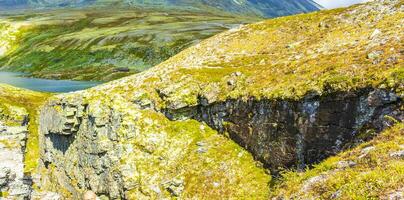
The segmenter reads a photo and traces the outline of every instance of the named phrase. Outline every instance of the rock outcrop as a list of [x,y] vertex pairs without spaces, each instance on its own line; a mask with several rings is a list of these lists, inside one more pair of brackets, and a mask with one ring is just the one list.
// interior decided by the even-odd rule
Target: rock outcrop
[[20,200],[29,199],[31,192],[31,186],[32,182],[30,176],[25,176],[24,171],[24,155],[27,136],[28,132],[26,120],[24,120],[28,118],[28,114],[20,109],[18,112],[23,116],[15,116],[15,119],[25,119],[22,121],[15,120],[11,126],[6,126],[4,118],[0,117],[0,195],[0,199],[11,200],[15,199]]
[[0,199],[5,200],[27,200],[25,199],[57,200],[61,198],[55,198],[58,194],[45,191],[39,191],[35,190],[37,181],[38,174],[36,171],[39,157],[38,127],[36,118],[38,113],[37,109],[42,105],[49,95],[49,94],[42,93],[21,89],[6,85],[0,84]]

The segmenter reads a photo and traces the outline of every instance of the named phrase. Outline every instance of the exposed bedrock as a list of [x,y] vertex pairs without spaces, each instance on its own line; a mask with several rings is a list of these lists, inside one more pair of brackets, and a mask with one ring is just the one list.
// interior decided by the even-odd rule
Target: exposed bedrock
[[256,159],[262,162],[275,173],[280,168],[298,167],[302,169],[306,166],[322,160],[356,143],[369,139],[396,121],[402,121],[404,117],[402,107],[401,98],[394,93],[384,90],[377,90],[365,89],[358,92],[339,93],[323,96],[310,95],[300,101],[292,101],[282,100],[276,101],[263,99],[259,100],[252,98],[246,101],[242,100],[230,100],[218,103],[208,104],[206,99],[200,97],[200,104],[195,107],[176,110],[167,110],[166,115],[172,120],[190,117],[204,122],[220,132],[225,133],[232,139],[252,153]]
[[[172,196],[180,196],[187,182],[175,176],[188,171],[181,162],[186,162],[190,152],[196,152],[201,159],[211,144],[205,139],[194,144],[178,137],[187,137],[188,132],[207,130],[201,122],[184,128],[184,132],[176,133],[178,128],[164,129],[164,123],[171,123],[166,117],[174,121],[192,118],[204,123],[225,134],[247,150],[275,174],[282,168],[296,167],[300,168],[317,162],[344,149],[362,140],[366,140],[397,121],[403,121],[402,99],[394,93],[386,90],[365,89],[357,92],[339,93],[323,96],[312,95],[300,101],[250,99],[246,101],[236,100],[208,104],[202,97],[198,106],[174,110],[156,111],[131,102],[120,105],[112,100],[84,101],[81,97],[55,100],[49,103],[41,112],[41,164],[47,172],[42,181],[44,189],[59,191],[62,187],[64,190],[59,193],[72,195],[72,198],[78,198],[83,191],[90,189],[111,199],[130,199],[129,191],[134,191],[137,198],[166,198]],[[224,161],[233,170],[240,166],[228,163],[241,158],[236,156]],[[157,121],[153,118],[161,115],[167,122]],[[220,140],[215,144],[228,145],[226,140]],[[172,172],[173,169],[186,170],[181,172]],[[156,171],[149,169],[151,165],[156,166]],[[174,130],[174,133],[166,135],[168,130]],[[235,176],[227,172],[222,176]],[[198,133],[196,137],[208,137]],[[144,117],[151,113],[155,117]],[[144,171],[151,170],[149,175]],[[130,158],[127,163],[124,158]]]

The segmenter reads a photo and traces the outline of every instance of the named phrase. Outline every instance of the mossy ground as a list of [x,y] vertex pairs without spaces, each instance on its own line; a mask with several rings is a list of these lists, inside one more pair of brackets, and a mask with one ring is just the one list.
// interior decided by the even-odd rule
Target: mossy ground
[[238,17],[224,14],[214,14],[206,12],[149,9],[89,8],[87,9],[65,9],[52,11],[32,12],[0,15],[0,43],[7,47],[0,51],[0,66],[8,70],[28,72],[37,77],[60,79],[91,80],[98,80],[107,81],[137,73],[160,63],[189,46],[238,24],[247,23],[258,19]]
[[21,124],[21,115],[11,110],[24,110],[29,117],[29,122],[28,126],[29,132],[28,138],[26,146],[26,151],[24,160],[25,168],[25,172],[29,173],[34,171],[36,169],[39,159],[39,142],[38,117],[39,109],[51,95],[47,93],[41,93],[17,88],[6,85],[0,84],[0,119],[11,125],[15,124],[18,120]]

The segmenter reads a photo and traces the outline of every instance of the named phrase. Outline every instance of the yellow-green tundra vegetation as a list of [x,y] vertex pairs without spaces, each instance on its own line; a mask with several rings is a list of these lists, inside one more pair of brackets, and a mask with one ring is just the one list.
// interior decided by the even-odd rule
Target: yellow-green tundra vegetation
[[257,21],[257,18],[242,17],[219,12],[188,11],[168,9],[124,8],[109,6],[111,7],[103,7],[32,11],[27,10],[7,12],[3,11],[0,15],[0,69],[7,70],[25,72],[37,77],[56,79],[94,80],[103,81],[111,80],[137,73],[158,64],[179,52],[185,48],[222,31],[241,24]]
[[[0,119],[5,125],[10,126],[20,126],[22,121],[27,120],[23,118],[28,116],[28,125],[29,133],[26,146],[25,163],[25,172],[30,173],[36,169],[39,158],[39,142],[38,133],[39,135],[38,126],[38,114],[40,106],[44,104],[47,99],[52,94],[36,92],[23,89],[16,88],[5,84],[0,84]],[[0,141],[0,142],[8,144],[11,141]]]
[[[403,175],[402,158],[397,152],[403,148],[403,125],[400,121],[373,140],[325,161],[304,172],[285,172],[279,181],[272,181],[269,188],[270,177],[259,164],[255,163],[251,155],[224,136],[220,135],[205,124],[185,117],[172,122],[163,114],[167,110],[177,110],[199,106],[201,97],[210,105],[232,99],[247,100],[253,98],[259,100],[265,99],[274,102],[283,100],[300,101],[310,94],[322,96],[339,92],[346,93],[368,88],[387,90],[398,96],[399,101],[404,96],[403,37],[404,12],[403,0],[378,1],[346,8],[278,18],[240,27],[217,35],[183,51],[170,59],[146,71],[87,90],[53,97],[41,114],[41,130],[47,145],[45,153],[50,154],[53,158],[41,158],[51,171],[45,190],[57,190],[61,187],[65,188],[64,195],[71,196],[89,189],[113,197],[125,197],[130,199],[159,198],[231,199],[267,199],[271,197],[303,199],[327,199],[333,197],[341,199],[364,199],[375,198],[402,191]],[[100,160],[116,160],[115,164],[109,166],[101,172],[97,171],[98,163],[88,164],[95,156]],[[68,141],[66,146],[57,146],[60,141]],[[116,179],[108,178],[116,171]],[[78,171],[87,171],[84,178]],[[399,112],[404,111],[401,105]]]

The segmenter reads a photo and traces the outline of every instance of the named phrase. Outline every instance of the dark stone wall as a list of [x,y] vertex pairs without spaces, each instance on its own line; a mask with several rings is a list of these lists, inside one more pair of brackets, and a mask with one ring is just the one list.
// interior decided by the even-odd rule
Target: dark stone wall
[[281,168],[295,167],[302,169],[309,165],[316,163],[357,143],[371,138],[373,133],[378,133],[391,124],[395,120],[403,120],[403,112],[400,108],[401,100],[397,95],[390,91],[365,89],[357,92],[335,93],[325,96],[312,96],[300,101],[278,100],[280,101],[250,99],[246,101],[234,100],[208,105],[201,98],[201,104],[197,107],[165,112],[170,119],[176,119],[186,116],[205,122],[210,126],[219,131],[226,134],[232,139],[249,151],[268,168],[275,173]]

